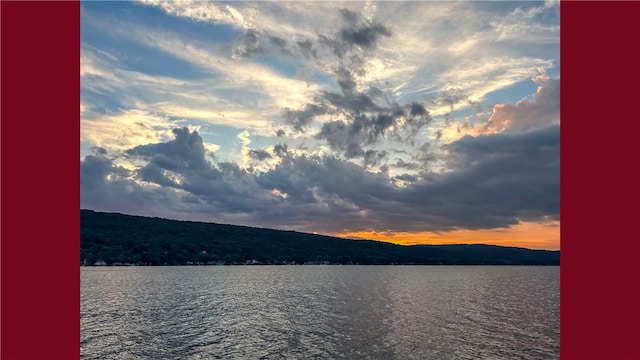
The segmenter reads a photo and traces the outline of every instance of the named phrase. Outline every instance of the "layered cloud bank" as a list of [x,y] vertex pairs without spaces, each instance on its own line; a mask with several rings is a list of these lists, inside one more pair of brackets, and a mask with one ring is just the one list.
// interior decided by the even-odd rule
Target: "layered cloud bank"
[[362,237],[370,237],[402,243],[446,242],[447,233],[457,242],[494,243],[510,231],[514,237],[499,244],[549,248],[559,248],[559,128],[558,25],[558,3],[456,3],[452,2],[366,3],[271,3],[151,2],[82,4],[81,207],[90,209]]

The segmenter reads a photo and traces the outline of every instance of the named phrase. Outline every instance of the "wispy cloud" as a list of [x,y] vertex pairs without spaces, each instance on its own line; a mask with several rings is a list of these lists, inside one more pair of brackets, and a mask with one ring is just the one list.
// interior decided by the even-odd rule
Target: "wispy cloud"
[[81,75],[82,206],[96,209],[319,232],[401,234],[491,231],[558,220],[559,85],[559,5],[554,2],[220,2],[147,0],[134,3],[84,3],[82,12]]

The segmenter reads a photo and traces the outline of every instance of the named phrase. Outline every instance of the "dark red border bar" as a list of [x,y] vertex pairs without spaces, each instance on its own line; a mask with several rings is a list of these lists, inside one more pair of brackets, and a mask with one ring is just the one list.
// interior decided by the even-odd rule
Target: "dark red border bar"
[[[77,2],[46,3],[24,2],[1,2],[1,114],[0,123],[1,187],[0,260],[1,282],[1,336],[0,359],[46,358],[79,359],[79,225],[78,221],[79,195],[79,6]],[[561,6],[562,156],[562,255],[561,354],[563,360],[586,359],[640,359],[639,255],[640,251],[638,171],[640,147],[639,143],[640,58],[637,45],[640,41],[640,2],[563,2]]]
[[639,257],[640,251],[639,210],[640,200],[638,168],[640,164],[639,126],[640,78],[640,2],[586,2],[562,1],[561,6],[561,300],[561,360],[588,359],[640,359],[640,276]]
[[79,87],[79,2],[1,2],[1,82],[0,124],[1,240],[1,338],[0,359],[79,359],[79,336],[79,111],[80,106]]

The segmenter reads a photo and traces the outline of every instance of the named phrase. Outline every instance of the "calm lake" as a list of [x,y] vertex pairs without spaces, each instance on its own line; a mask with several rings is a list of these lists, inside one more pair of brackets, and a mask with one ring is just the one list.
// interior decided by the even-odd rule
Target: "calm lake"
[[560,359],[560,267],[480,266],[311,266],[204,266],[180,267],[81,267],[81,359],[87,359],[341,359]]

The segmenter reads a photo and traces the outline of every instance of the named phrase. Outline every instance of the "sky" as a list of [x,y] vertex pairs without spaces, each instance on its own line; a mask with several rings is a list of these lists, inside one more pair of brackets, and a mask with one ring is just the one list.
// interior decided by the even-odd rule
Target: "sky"
[[145,0],[137,2],[81,2],[81,208],[167,218],[273,228],[406,244],[480,243],[543,249],[560,249],[560,120],[559,3],[555,1],[327,2],[323,1],[227,2]]

